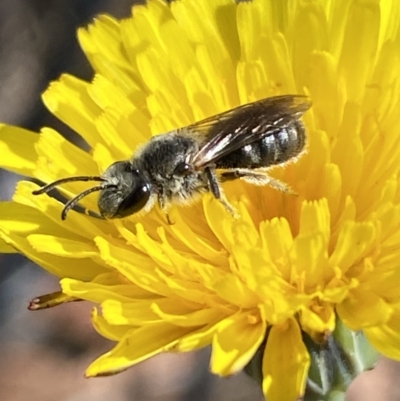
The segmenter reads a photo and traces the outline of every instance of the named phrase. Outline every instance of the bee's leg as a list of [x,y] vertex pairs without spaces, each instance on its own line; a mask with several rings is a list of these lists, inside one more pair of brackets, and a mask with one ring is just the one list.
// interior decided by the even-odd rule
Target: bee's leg
[[165,214],[168,225],[172,225],[174,224],[170,219],[166,200],[164,195],[161,193],[160,195],[159,193],[158,201],[160,208],[163,212]]
[[254,185],[265,186],[267,185],[279,191],[287,193],[296,195],[296,193],[285,183],[277,179],[270,177],[267,172],[259,171],[261,170],[256,171],[248,169],[236,169],[234,170],[228,171],[221,174],[221,182],[231,181],[237,179],[242,179],[247,182]]
[[210,191],[214,196],[217,199],[221,202],[229,213],[235,217],[239,217],[234,207],[228,202],[223,193],[222,189],[219,184],[218,179],[215,173],[215,170],[210,167],[206,167],[205,170],[204,169],[208,182]]
[[168,211],[164,211],[168,225],[172,225],[175,224],[171,221]]

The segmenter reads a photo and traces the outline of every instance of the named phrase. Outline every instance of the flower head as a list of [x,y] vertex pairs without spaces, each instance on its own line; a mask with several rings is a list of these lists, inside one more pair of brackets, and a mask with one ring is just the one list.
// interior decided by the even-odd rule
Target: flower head
[[[92,150],[84,152],[47,127],[38,135],[14,127],[2,126],[0,133],[0,145],[3,167],[46,182],[74,175],[98,175],[115,161],[128,159],[136,148],[153,136],[258,99],[281,94],[308,94],[314,105],[304,118],[308,131],[308,152],[298,162],[274,169],[270,174],[292,186],[297,196],[237,181],[224,185],[227,198],[239,210],[240,218],[235,220],[209,193],[191,207],[173,207],[170,225],[157,207],[145,216],[106,221],[72,211],[64,222],[59,218],[63,205],[51,196],[31,196],[37,185],[26,180],[19,183],[12,203],[2,203],[0,214],[0,250],[9,252],[16,249],[61,278],[62,300],[81,298],[100,304],[92,315],[94,326],[104,336],[119,343],[88,368],[88,377],[118,372],[163,351],[184,352],[212,344],[211,371],[226,376],[243,369],[264,342],[263,369],[263,390],[269,400],[293,401],[303,393],[309,365],[309,355],[303,342],[302,331],[318,342],[334,330],[337,316],[352,330],[362,330],[379,352],[400,360],[400,299],[398,289],[400,274],[400,125],[398,114],[400,107],[400,4],[397,0],[293,1],[254,0],[250,2],[181,0],[168,5],[160,0],[149,0],[147,5],[133,7],[133,17],[122,21],[101,15],[90,28],[79,30],[79,40],[96,73],[91,84],[67,75],[51,85],[42,98],[52,112],[80,134]],[[61,191],[70,198],[88,187],[83,183],[71,182]],[[96,211],[96,195],[82,199],[83,207]]]

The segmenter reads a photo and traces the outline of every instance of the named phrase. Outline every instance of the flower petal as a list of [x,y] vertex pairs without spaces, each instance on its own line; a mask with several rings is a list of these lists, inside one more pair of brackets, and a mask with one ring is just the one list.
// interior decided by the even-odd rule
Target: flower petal
[[4,125],[0,125],[0,152],[2,159],[2,167],[9,170],[22,175],[31,176],[36,168],[36,163],[38,158],[38,154],[35,150],[35,145],[39,140],[39,135],[21,128],[8,126]]
[[115,348],[105,354],[92,363],[88,368],[85,376],[90,377],[114,374],[126,369],[146,359],[170,348],[177,342],[179,338],[190,332],[190,329],[184,328],[177,329],[176,326],[164,323],[146,326],[128,331]]
[[400,362],[400,350],[398,346],[400,342],[400,311],[398,308],[393,314],[390,320],[383,325],[364,329],[364,332],[371,343],[378,351],[389,358],[394,359]]
[[95,126],[94,122],[97,116],[101,113],[101,109],[95,104],[91,100],[88,94],[88,90],[89,84],[74,77],[69,75],[63,75],[59,81],[53,82],[42,96],[43,101],[48,109],[62,121],[68,125],[82,136],[82,137],[90,146],[94,146],[100,139]]
[[212,346],[211,367],[212,372],[223,376],[233,374],[244,368],[254,355],[262,342],[266,331],[266,322],[261,317],[259,311],[249,311],[245,313],[240,313],[225,319],[218,324],[214,337]]
[[[290,318],[287,323],[281,326],[273,326],[270,331],[268,336],[266,348],[264,352],[263,365],[263,391],[268,400],[273,401],[292,401],[301,398],[304,394],[307,375],[310,363],[310,358],[307,350],[302,340],[301,332],[297,322]],[[285,377],[285,386],[281,385],[280,377]]]

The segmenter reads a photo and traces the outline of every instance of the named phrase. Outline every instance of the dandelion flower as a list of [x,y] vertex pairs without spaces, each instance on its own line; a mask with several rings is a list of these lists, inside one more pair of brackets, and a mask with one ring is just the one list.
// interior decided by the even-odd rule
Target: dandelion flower
[[[89,28],[79,30],[79,41],[96,73],[91,83],[65,74],[42,95],[49,110],[83,137],[91,151],[81,150],[50,128],[43,128],[39,135],[15,127],[1,126],[0,147],[3,168],[47,182],[74,175],[100,175],[112,162],[128,159],[136,148],[153,136],[255,100],[282,94],[307,94],[314,104],[304,119],[308,132],[308,151],[298,162],[274,169],[271,174],[291,186],[298,197],[239,181],[224,185],[226,196],[241,214],[239,220],[232,217],[209,193],[190,207],[174,207],[171,211],[172,226],[157,207],[145,216],[108,221],[72,211],[64,222],[59,218],[63,205],[51,196],[31,196],[37,185],[29,181],[20,181],[12,202],[2,203],[0,213],[0,251],[20,252],[60,278],[62,291],[45,299],[50,305],[81,298],[99,304],[91,319],[100,334],[118,343],[114,348],[89,365],[87,376],[114,374],[161,352],[186,352],[212,344],[211,372],[224,376],[240,371],[261,351],[262,389],[269,401],[293,401],[304,394],[310,363],[309,343],[322,344],[339,325],[356,332],[362,331],[376,351],[400,361],[400,174],[400,78],[400,2],[395,0],[295,1],[254,0],[249,2],[182,0],[167,4],[160,0],[149,0],[146,5],[133,7],[133,17],[120,21],[101,15]],[[61,190],[69,199],[88,187],[84,183],[70,182]],[[96,211],[96,194],[83,198],[83,207]]]

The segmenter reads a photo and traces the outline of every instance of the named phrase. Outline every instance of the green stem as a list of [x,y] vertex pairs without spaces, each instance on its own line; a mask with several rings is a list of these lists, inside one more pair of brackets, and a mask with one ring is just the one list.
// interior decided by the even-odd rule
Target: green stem
[[[367,370],[372,369],[378,359],[379,355],[372,347],[365,336],[362,332],[355,332],[349,329],[337,318],[336,329],[324,344],[316,344],[306,333],[302,338],[310,354],[311,362],[307,383],[306,392],[302,401],[344,401],[347,389],[351,383],[358,375]],[[259,349],[253,359],[245,368],[245,372],[254,379],[261,387],[262,383],[262,363],[265,347],[265,342]],[[268,334],[266,338],[268,341]]]
[[338,319],[336,328],[334,332],[323,345],[316,344],[307,336],[304,341],[310,353],[311,359],[311,363],[304,401],[344,401],[347,389],[351,383],[360,373],[373,368],[377,360],[379,355],[371,346],[363,333],[350,330]]

